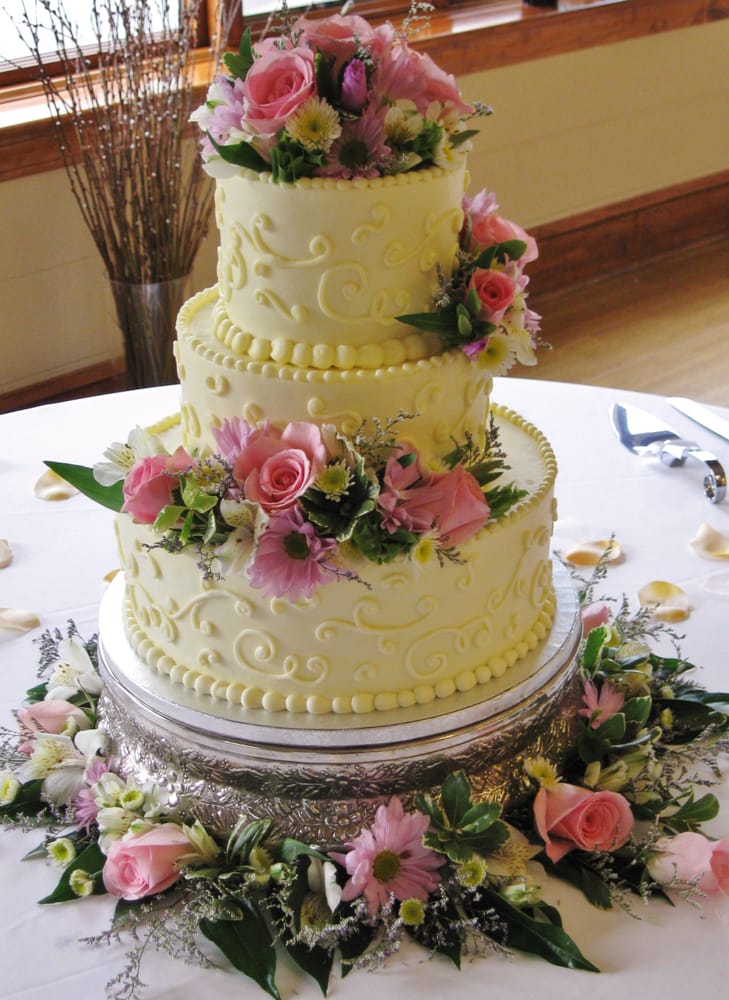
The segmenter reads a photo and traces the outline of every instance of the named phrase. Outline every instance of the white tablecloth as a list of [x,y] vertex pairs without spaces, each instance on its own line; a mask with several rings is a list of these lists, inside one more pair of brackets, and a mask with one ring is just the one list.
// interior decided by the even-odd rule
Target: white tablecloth
[[[729,443],[689,423],[658,397],[540,381],[508,379],[496,381],[494,399],[517,410],[547,433],[557,454],[559,519],[554,546],[615,535],[625,550],[625,562],[611,567],[600,594],[635,599],[641,585],[656,578],[680,584],[689,594],[694,610],[681,626],[683,651],[700,667],[696,680],[713,689],[729,690],[729,564],[702,559],[687,545],[703,521],[729,533],[729,500],[714,506],[703,497],[701,467],[696,463],[673,469],[633,456],[618,444],[607,419],[608,404],[617,399],[643,406],[716,453],[729,470]],[[463,996],[563,1000],[570,998],[660,998],[713,996],[729,982],[729,899],[710,900],[697,910],[680,901],[674,909],[657,901],[646,907],[633,899],[633,917],[618,909],[599,913],[567,886],[545,880],[545,896],[561,908],[567,930],[602,974],[573,973],[527,957],[466,960],[460,974],[446,961],[409,945],[380,972],[333,979],[329,996],[366,1000],[375,990],[381,999],[409,996],[435,1000],[461,992]],[[125,440],[131,425],[152,423],[178,408],[179,389],[171,387],[74,401],[0,416],[0,537],[10,541],[15,561],[0,572],[0,607],[28,608],[40,614],[41,628],[62,627],[72,617],[84,635],[92,635],[105,574],[118,565],[109,512],[80,496],[54,504],[34,498],[33,490],[46,458],[92,465],[112,440]],[[124,965],[124,946],[93,947],[78,940],[106,929],[114,901],[103,896],[68,904],[40,906],[35,902],[54,887],[58,873],[42,861],[19,861],[43,836],[0,830],[0,996],[36,1000],[73,996],[103,998],[105,983]],[[142,970],[149,998],[213,996],[218,1000],[264,996],[255,985],[233,971],[205,971],[150,954]],[[37,657],[33,633],[21,635],[0,631],[0,719],[12,727],[12,713],[34,681]],[[318,988],[281,959],[278,978],[283,998],[320,996]],[[723,812],[709,829],[718,834],[729,834],[729,781],[718,787]]]

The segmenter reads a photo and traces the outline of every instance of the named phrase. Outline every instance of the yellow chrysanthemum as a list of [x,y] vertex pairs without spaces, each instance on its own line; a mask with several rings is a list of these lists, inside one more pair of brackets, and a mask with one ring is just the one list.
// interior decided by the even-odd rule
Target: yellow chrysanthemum
[[337,113],[326,100],[316,97],[312,97],[303,103],[299,109],[292,115],[286,127],[286,132],[292,140],[299,143],[304,149],[314,152],[327,152],[333,143],[341,134],[341,127]]
[[426,565],[432,558],[435,551],[435,547],[433,538],[429,536],[423,536],[416,544],[412,551],[412,557],[414,561],[420,565]]
[[560,780],[554,765],[542,757],[535,757],[524,760],[524,768],[527,774],[545,788],[553,788],[558,784]]
[[510,340],[506,335],[499,333],[493,333],[489,335],[487,345],[477,356],[478,364],[492,376],[504,375],[514,364],[514,354]]

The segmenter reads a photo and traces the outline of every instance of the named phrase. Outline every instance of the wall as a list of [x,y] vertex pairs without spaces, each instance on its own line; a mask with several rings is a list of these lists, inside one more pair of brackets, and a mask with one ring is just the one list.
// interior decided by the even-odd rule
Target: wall
[[[492,104],[496,114],[484,121],[471,158],[472,190],[484,186],[496,191],[502,211],[529,228],[726,169],[729,161],[729,19],[712,23],[469,75],[460,80],[465,98]],[[5,182],[0,187],[0,317],[0,395],[49,378],[119,357],[123,350],[104,271],[61,170]],[[196,290],[214,282],[216,236],[213,226],[196,263],[191,286]]]

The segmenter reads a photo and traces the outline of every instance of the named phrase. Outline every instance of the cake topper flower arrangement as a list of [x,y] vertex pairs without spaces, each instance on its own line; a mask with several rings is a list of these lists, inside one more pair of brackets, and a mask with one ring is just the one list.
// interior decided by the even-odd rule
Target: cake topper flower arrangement
[[243,34],[238,52],[224,55],[227,74],[218,75],[209,89],[206,103],[191,116],[203,132],[202,153],[208,173],[218,177],[229,176],[243,166],[258,172],[270,171],[275,181],[292,182],[302,177],[373,178],[433,165],[446,167],[463,151],[474,132],[464,125],[470,117],[489,113],[488,108],[463,102],[453,76],[440,69],[427,54],[419,53],[408,44],[407,34],[430,5],[415,4],[400,34],[388,23],[374,27],[359,15],[337,14],[321,19],[291,18],[283,5],[278,35],[253,42],[249,28]]
[[151,948],[209,968],[212,952],[200,948],[200,935],[217,946],[235,968],[280,1000],[276,977],[277,950],[281,950],[326,993],[334,970],[377,969],[409,939],[459,966],[463,956],[517,949],[567,969],[598,972],[571,937],[550,897],[554,877],[575,886],[600,910],[616,905],[631,912],[630,899],[683,897],[693,903],[712,896],[729,896],[729,837],[714,839],[702,830],[719,813],[717,797],[705,789],[729,729],[728,694],[704,690],[686,677],[692,666],[680,656],[657,656],[645,642],[645,620],[622,609],[611,621],[605,603],[584,608],[585,637],[579,659],[583,703],[574,720],[573,739],[560,763],[534,756],[514,762],[525,771],[524,799],[507,810],[497,801],[479,798],[462,770],[448,775],[439,789],[415,795],[411,802],[392,795],[349,841],[313,845],[297,839],[293,831],[275,831],[270,820],[243,817],[225,834],[216,833],[157,784],[126,772],[108,735],[98,727],[97,705],[102,689],[95,641],[84,641],[71,622],[66,637],[58,629],[40,637],[40,676],[17,715],[18,731],[5,730],[0,741],[0,821],[13,827],[46,827],[46,838],[26,858],[43,858],[58,866],[57,884],[40,902],[59,903],[107,893],[117,903],[111,928],[85,944],[131,939],[125,968],[108,984],[109,997],[141,996],[140,961]]
[[339,579],[361,579],[352,567],[359,562],[387,563],[400,556],[422,564],[431,559],[458,561],[458,548],[491,520],[500,517],[526,494],[504,478],[507,467],[493,420],[483,446],[469,438],[443,457],[441,470],[427,469],[415,448],[396,433],[409,416],[402,414],[383,423],[373,420],[370,432],[362,427],[350,439],[331,426],[296,420],[281,428],[268,421],[253,426],[240,417],[227,420],[215,431],[217,453],[192,457],[181,445],[171,454],[158,437],[137,427],[126,444],[113,445],[95,469],[52,462],[47,465],[89,497],[152,528],[159,535],[157,545],[173,553],[193,546],[205,577],[216,578],[241,571],[264,597],[311,598],[319,586]]

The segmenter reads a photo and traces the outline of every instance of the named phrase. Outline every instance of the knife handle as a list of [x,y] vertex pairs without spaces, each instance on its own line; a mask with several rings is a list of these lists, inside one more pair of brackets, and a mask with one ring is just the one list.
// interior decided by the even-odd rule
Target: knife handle
[[700,461],[708,470],[703,480],[704,492],[707,498],[713,503],[720,503],[726,495],[727,478],[723,467],[717,458],[711,453],[699,447],[696,443],[679,439],[673,439],[665,442],[660,453],[661,461],[670,466],[683,465],[688,458]]

